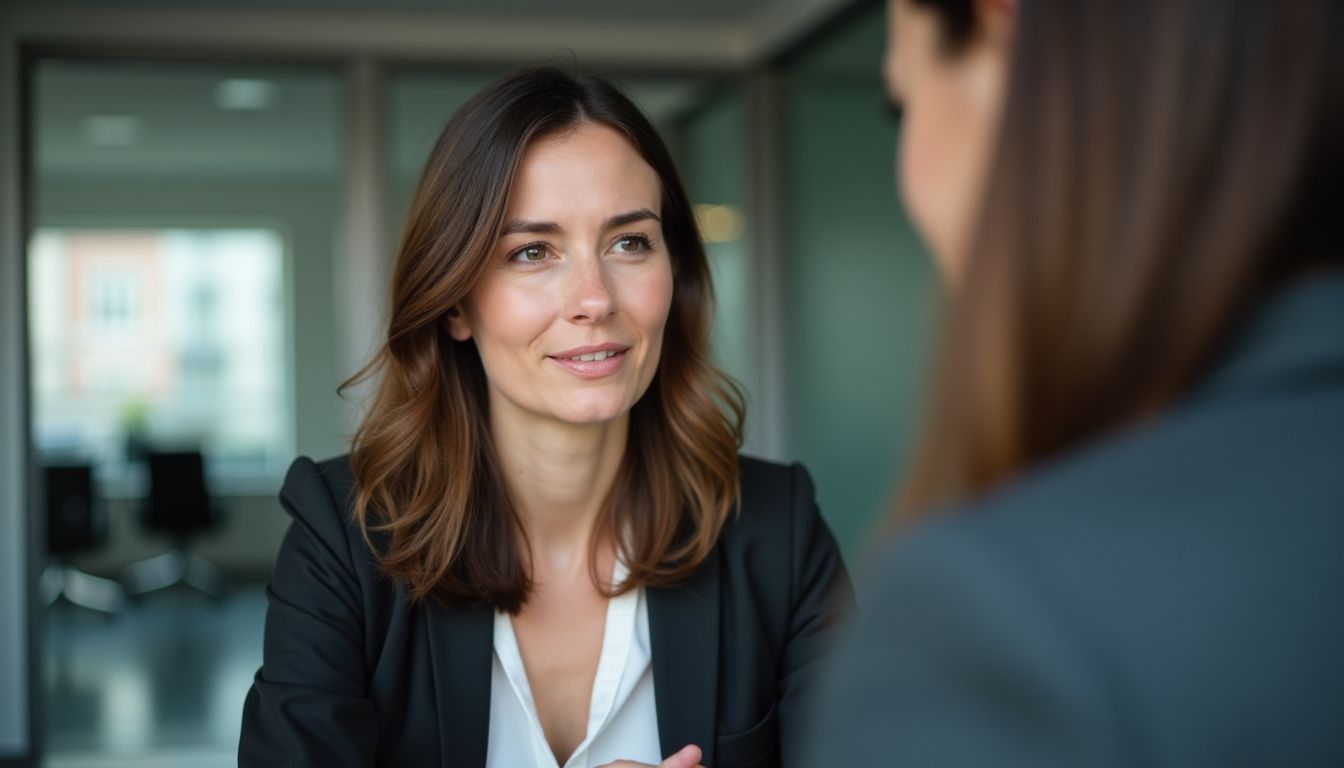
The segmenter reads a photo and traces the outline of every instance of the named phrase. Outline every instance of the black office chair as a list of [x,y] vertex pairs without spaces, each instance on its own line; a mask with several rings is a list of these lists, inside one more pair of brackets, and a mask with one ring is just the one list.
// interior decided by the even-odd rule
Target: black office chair
[[43,469],[48,553],[54,560],[44,569],[39,587],[48,606],[63,598],[72,604],[107,613],[118,613],[125,605],[126,597],[123,588],[115,581],[94,576],[76,568],[67,561],[74,554],[104,544],[106,540],[106,521],[103,508],[94,487],[92,467],[87,464],[48,465]]
[[172,549],[168,553],[128,566],[122,580],[130,594],[139,595],[183,583],[211,596],[220,596],[224,576],[217,565],[189,551],[190,539],[196,534],[214,527],[219,519],[209,493],[205,475],[203,455],[198,451],[149,451],[146,456],[149,473],[149,490],[144,507],[142,522],[149,529],[166,533],[172,538]]

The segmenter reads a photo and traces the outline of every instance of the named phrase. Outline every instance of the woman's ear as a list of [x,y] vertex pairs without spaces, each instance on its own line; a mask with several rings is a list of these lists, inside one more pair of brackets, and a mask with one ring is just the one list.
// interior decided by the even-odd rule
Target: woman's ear
[[469,340],[473,335],[466,314],[459,305],[449,309],[444,318],[444,322],[451,337],[455,340],[460,342]]

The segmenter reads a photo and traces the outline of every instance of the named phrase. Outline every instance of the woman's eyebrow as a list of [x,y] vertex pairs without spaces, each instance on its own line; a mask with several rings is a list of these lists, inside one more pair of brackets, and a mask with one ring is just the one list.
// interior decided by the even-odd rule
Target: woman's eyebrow
[[[501,237],[516,234],[561,234],[564,230],[558,223],[545,221],[515,220],[508,222],[500,232]],[[661,223],[661,218],[647,207],[635,210],[611,216],[601,225],[604,231],[624,226],[641,221],[650,220]]]
[[661,219],[651,210],[647,208],[642,208],[637,210],[615,215],[607,219],[603,227],[604,230],[608,230],[629,225],[640,221],[651,220],[655,222],[661,223]]
[[557,223],[540,221],[512,220],[501,231],[501,236],[524,233],[531,234],[559,234],[564,231]]

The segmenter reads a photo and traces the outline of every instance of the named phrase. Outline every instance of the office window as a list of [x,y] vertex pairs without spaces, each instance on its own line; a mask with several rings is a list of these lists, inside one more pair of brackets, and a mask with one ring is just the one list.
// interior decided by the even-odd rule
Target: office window
[[42,228],[31,243],[32,348],[36,441],[40,452],[84,455],[115,472],[146,445],[191,445],[203,447],[222,478],[273,477],[293,453],[294,438],[286,344],[287,313],[284,301],[284,243],[278,232],[262,228],[140,229],[74,229]]

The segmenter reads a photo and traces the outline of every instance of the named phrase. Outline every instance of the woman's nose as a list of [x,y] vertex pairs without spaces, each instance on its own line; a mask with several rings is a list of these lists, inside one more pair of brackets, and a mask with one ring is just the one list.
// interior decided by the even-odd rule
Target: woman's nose
[[590,256],[574,260],[571,277],[569,282],[570,298],[568,314],[571,320],[584,320],[595,321],[605,319],[616,311],[615,296],[609,284],[609,278],[600,257]]

